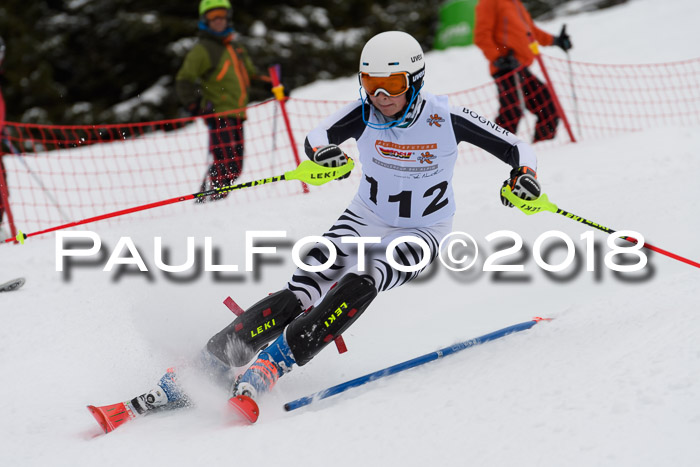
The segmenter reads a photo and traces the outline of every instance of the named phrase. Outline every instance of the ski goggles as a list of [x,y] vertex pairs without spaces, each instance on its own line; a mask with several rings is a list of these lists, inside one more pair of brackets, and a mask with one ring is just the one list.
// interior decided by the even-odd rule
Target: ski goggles
[[222,8],[218,8],[209,11],[205,13],[205,19],[208,21],[212,21],[218,19],[227,19],[228,13],[227,9]]
[[409,87],[409,76],[407,72],[392,73],[387,76],[372,76],[368,73],[362,71],[359,75],[361,85],[368,95],[375,96],[379,92],[383,92],[392,97],[400,96],[408,91]]

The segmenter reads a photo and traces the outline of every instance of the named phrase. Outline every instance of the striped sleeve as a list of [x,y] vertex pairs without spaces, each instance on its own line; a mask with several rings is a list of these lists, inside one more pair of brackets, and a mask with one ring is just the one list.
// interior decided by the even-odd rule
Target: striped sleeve
[[451,117],[453,129],[457,143],[464,142],[474,145],[488,152],[502,161],[514,167],[527,166],[537,171],[537,160],[532,146],[521,140],[516,136],[476,112],[465,107],[451,107]]
[[344,107],[335,113],[325,119],[307,135],[305,142],[305,151],[308,157],[312,158],[315,148],[330,144],[340,144],[347,140],[353,138],[358,140],[366,128],[362,116],[362,111],[369,113],[368,105],[364,105],[358,100]]

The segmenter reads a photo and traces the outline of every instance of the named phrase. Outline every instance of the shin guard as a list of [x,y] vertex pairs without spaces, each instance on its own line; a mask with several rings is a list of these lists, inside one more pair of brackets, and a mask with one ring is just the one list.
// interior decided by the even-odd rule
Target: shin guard
[[246,364],[267,344],[279,336],[287,325],[303,311],[294,293],[287,289],[283,289],[261,300],[249,308],[229,325],[210,339],[206,347],[209,352],[224,364],[230,367],[240,367]]
[[351,273],[344,276],[333,289],[329,291],[319,304],[308,312],[291,322],[284,333],[290,349],[297,364],[301,366],[307,363],[327,345],[348,328],[362,313],[376,296],[378,292],[372,279],[368,276],[360,276]]

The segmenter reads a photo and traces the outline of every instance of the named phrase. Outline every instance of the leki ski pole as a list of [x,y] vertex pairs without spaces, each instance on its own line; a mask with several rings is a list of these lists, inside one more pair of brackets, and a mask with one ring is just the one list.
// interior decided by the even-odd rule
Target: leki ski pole
[[219,193],[225,193],[285,180],[299,180],[312,185],[318,186],[348,174],[354,167],[354,161],[348,157],[348,163],[339,167],[326,168],[310,160],[303,161],[297,168],[280,175],[230,186],[215,188],[209,190],[133,207],[57,226],[27,234],[20,231],[16,237],[5,239],[3,243],[16,242],[24,243],[25,239],[55,231],[116,217],[132,213],[194,199],[199,199],[203,197]]
[[[520,198],[513,194],[509,186],[504,186],[501,190],[502,195],[512,203],[516,207],[526,214],[531,215],[543,211],[548,211],[563,216],[607,233],[612,234],[616,232],[615,230],[566,211],[559,208],[554,203],[550,202],[546,194],[542,193],[536,200],[528,201]],[[700,268],[700,263],[691,260],[652,245],[645,241],[642,246],[648,249],[685,263],[695,267]],[[635,244],[640,243],[633,237],[620,235],[621,238]]]

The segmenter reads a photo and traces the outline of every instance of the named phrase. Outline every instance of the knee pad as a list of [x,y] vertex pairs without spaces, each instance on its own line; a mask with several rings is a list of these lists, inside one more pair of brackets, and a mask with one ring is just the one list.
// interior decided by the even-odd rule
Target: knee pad
[[296,319],[288,326],[285,332],[285,337],[297,364],[301,366],[307,363],[327,345],[344,332],[362,313],[372,301],[378,293],[373,280],[370,276],[360,276],[351,273],[344,276],[327,294],[318,305]]
[[230,367],[240,367],[247,363],[267,344],[279,336],[287,325],[302,312],[301,306],[294,293],[287,289],[284,289],[266,297],[250,307],[228,326],[211,338],[207,344],[207,350],[214,356]]

